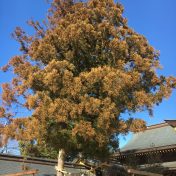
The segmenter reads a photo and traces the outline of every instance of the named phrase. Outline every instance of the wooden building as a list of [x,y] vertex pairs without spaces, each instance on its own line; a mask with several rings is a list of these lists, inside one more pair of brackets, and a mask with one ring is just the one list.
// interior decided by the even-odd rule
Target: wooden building
[[[119,162],[124,165],[130,165],[133,167],[137,167],[145,170],[153,168],[156,172],[159,172],[165,175],[171,175],[176,176],[176,120],[165,120],[165,122],[160,124],[150,126],[144,131],[136,133],[133,134],[132,138],[119,152],[114,155],[116,156],[112,158],[115,162]],[[158,167],[158,171],[157,170]]]

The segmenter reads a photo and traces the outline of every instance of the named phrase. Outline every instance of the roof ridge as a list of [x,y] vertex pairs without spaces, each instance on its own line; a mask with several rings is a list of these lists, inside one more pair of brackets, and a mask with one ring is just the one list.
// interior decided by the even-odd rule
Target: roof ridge
[[164,122],[162,123],[156,124],[148,126],[147,125],[147,129],[145,130],[149,130],[162,127],[166,126],[170,126],[168,123]]
[[[49,159],[45,158],[33,157],[28,156],[26,157],[17,155],[9,154],[4,154],[0,153],[0,160],[4,160],[11,161],[20,162],[31,163],[36,164],[51,165],[55,165],[57,164],[57,160],[55,159]],[[67,167],[71,167],[69,168],[76,167],[85,168],[85,166],[75,163],[69,162],[64,162],[66,168]]]

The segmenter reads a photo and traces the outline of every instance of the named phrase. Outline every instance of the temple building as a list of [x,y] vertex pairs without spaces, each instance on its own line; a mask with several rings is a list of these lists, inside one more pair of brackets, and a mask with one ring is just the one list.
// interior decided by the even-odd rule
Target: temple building
[[[136,133],[134,133],[131,140],[117,153],[116,152],[115,158],[114,158],[116,162],[119,162],[124,165],[131,165],[131,167],[134,167],[146,170],[148,169],[149,170],[153,168],[157,172],[159,171],[161,174],[168,175],[176,175],[176,120],[165,120],[165,122],[163,123],[150,126],[148,126],[146,130]],[[159,167],[158,171],[157,170]]]

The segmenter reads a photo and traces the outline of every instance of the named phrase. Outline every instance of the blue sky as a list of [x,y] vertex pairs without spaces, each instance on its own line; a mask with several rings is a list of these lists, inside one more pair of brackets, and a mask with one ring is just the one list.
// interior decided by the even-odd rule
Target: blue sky
[[[26,31],[31,33],[32,32],[32,28],[27,25],[26,21],[31,19],[42,20],[46,17],[48,5],[45,0],[0,0],[0,66],[1,66],[7,63],[10,57],[19,54],[18,47],[19,49],[18,43],[14,40],[13,40],[11,35],[15,28],[15,27],[19,26],[23,28]],[[0,73],[0,83],[9,80],[10,75]]]
[[[163,69],[158,71],[158,74],[162,74],[167,76],[170,75],[176,76],[176,44],[175,46],[176,37],[175,33],[176,27],[176,10],[175,12],[176,0],[135,0],[131,1],[127,0],[119,0],[124,5],[125,11],[124,16],[127,17],[129,26],[139,33],[144,35],[148,40],[151,45],[156,49],[160,51],[160,61]],[[147,113],[139,113],[135,115],[138,117],[144,118],[148,123],[148,125],[163,122],[164,119],[175,119],[176,115],[176,110],[175,106],[176,100],[176,91],[174,91],[172,95],[168,100],[164,100],[161,105],[154,108],[154,118],[149,118]]]
[[[127,17],[129,26],[139,33],[144,35],[148,40],[152,46],[159,50],[161,54],[160,59],[163,69],[157,72],[159,74],[176,76],[176,43],[175,45],[176,37],[176,13],[175,9],[176,5],[176,0],[117,0],[124,5],[125,11],[124,16]],[[32,19],[40,21],[46,17],[48,5],[45,0],[0,0],[0,67],[7,63],[10,58],[15,55],[19,54],[17,42],[12,39],[11,34],[14,30],[16,26],[20,26],[30,33],[33,31],[26,23],[27,20]],[[175,119],[176,115],[176,91],[174,91],[172,95],[168,100],[164,100],[160,105],[161,106],[154,107],[154,117],[150,118],[146,112],[142,113],[138,113],[133,116],[135,117],[142,118],[146,120],[148,125],[159,123],[166,119]],[[12,76],[11,74],[5,74],[0,71],[0,83],[4,82],[9,81]],[[122,140],[121,145],[124,145],[125,141]]]

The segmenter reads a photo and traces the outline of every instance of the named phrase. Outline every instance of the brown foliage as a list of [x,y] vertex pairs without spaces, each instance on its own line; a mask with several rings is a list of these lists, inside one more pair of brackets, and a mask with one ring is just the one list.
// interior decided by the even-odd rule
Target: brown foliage
[[[158,104],[170,95],[173,87],[175,87],[175,78],[171,77],[157,76],[156,69],[160,68],[158,52],[150,45],[145,37],[137,33],[128,27],[126,19],[122,16],[123,10],[122,6],[113,2],[113,0],[89,0],[87,3],[62,0],[54,0],[52,4],[48,18],[48,24],[43,26],[38,22],[31,21],[28,23],[34,27],[36,34],[32,36],[28,36],[21,28],[17,28],[14,34],[15,38],[21,45],[22,55],[13,57],[4,70],[11,68],[16,76],[10,84],[6,83],[2,85],[3,89],[2,98],[3,102],[0,115],[4,117],[4,114],[12,114],[8,119],[8,125],[3,126],[3,133],[18,140],[34,140],[39,144],[44,143],[57,149],[64,148],[68,152],[75,150],[83,151],[85,155],[104,156],[110,151],[116,150],[118,146],[117,135],[120,133],[126,133],[130,130],[137,131],[145,127],[144,121],[140,120],[124,120],[120,118],[123,113],[134,112],[146,110],[152,111],[153,105]],[[9,113],[9,106],[14,104],[31,110],[32,116],[21,118],[13,118],[15,113]]]
[[8,141],[8,137],[5,135],[1,135],[0,133],[0,147],[2,147],[6,145]]

